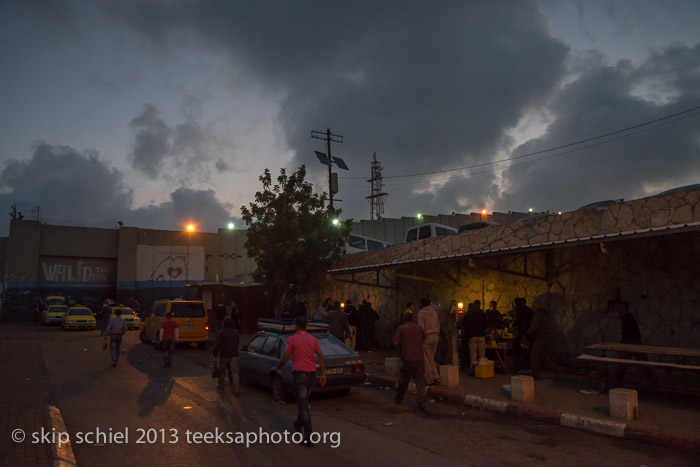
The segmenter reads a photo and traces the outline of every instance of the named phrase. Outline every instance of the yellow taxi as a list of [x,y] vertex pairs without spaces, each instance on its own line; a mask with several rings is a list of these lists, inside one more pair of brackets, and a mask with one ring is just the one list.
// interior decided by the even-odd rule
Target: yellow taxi
[[65,297],[56,295],[51,295],[46,297],[47,306],[49,307],[53,305],[66,305],[65,301]]
[[91,310],[86,307],[78,305],[68,308],[63,318],[62,325],[63,329],[67,330],[70,329],[94,329],[96,326],[96,320]]
[[133,309],[120,304],[120,305],[113,307],[110,315],[110,319],[116,317],[115,310],[119,309],[121,313],[121,317],[126,321],[127,327],[129,329],[139,329],[141,326],[141,320],[136,314]]
[[68,307],[64,305],[49,305],[45,311],[42,315],[42,322],[44,325],[57,324],[59,325],[62,324],[63,318],[68,309]]
[[199,348],[205,348],[207,344],[209,333],[209,317],[205,303],[201,301],[179,300],[158,300],[153,303],[150,313],[146,317],[144,321],[144,326],[140,335],[141,341],[145,343],[157,342],[157,336],[160,325],[168,313],[173,313],[173,319],[177,322],[179,331],[179,342],[186,343],[196,343]]

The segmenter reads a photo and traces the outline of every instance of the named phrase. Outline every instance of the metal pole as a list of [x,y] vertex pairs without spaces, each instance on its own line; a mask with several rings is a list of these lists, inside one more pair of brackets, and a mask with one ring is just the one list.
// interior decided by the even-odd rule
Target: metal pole
[[334,206],[333,202],[332,177],[332,169],[331,146],[331,131],[329,127],[326,134],[327,136],[327,152],[329,163],[329,193],[330,207],[333,208]]

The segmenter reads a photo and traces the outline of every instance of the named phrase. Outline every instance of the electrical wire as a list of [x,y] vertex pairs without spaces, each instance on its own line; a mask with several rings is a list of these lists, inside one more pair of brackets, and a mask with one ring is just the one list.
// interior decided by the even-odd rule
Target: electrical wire
[[[582,144],[622,133],[676,117],[698,110],[700,110],[700,105],[686,110],[622,129],[610,132],[593,137],[547,149],[503,159],[475,164],[468,166],[437,171],[401,175],[385,176],[382,179],[413,177],[438,174],[470,169],[511,161],[558,150]],[[637,134],[647,130],[652,129],[692,117],[700,114],[687,115],[681,118],[661,124],[620,137],[611,139],[598,143],[562,153],[558,155],[564,155],[579,150],[585,149],[629,136]],[[367,177],[339,177],[342,179],[365,180]],[[548,159],[557,155],[536,159],[532,162]],[[474,173],[456,177],[459,178],[466,176],[472,175]],[[508,167],[523,165],[521,164],[516,164]],[[415,183],[423,183],[426,181],[420,181]],[[396,186],[397,184],[383,186]]]

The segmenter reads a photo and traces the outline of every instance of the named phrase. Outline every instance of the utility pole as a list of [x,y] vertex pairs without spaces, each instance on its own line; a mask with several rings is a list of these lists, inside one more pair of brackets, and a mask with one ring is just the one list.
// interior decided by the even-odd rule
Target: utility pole
[[335,162],[338,167],[348,170],[347,166],[341,158],[333,158],[331,154],[331,142],[343,143],[343,136],[341,135],[332,134],[330,128],[327,128],[325,132],[322,132],[314,130],[311,131],[311,138],[325,140],[327,147],[327,154],[325,154],[315,151],[319,161],[323,164],[328,165],[329,200],[330,207],[333,208],[333,199],[332,164]]
[[376,156],[376,151],[373,155],[373,161],[371,164],[371,179],[366,181],[371,182],[371,195],[365,198],[370,202],[370,220],[380,220],[384,218],[384,200],[389,195],[385,192],[382,192],[383,184],[382,167]]

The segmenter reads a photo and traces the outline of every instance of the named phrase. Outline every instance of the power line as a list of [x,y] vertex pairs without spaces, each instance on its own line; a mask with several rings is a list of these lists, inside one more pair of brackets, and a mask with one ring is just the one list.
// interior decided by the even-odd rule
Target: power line
[[[485,162],[468,166],[429,172],[401,175],[385,176],[384,179],[393,178],[403,178],[438,174],[486,166],[533,156],[570,147],[633,130],[695,111],[700,109],[700,105],[686,110],[622,129],[574,142],[547,149],[499,160]],[[694,114],[655,126],[648,129],[657,128],[666,124],[675,122],[698,115]],[[365,179],[362,177],[341,177],[347,179]],[[643,132],[641,131],[630,133],[629,136]],[[604,142],[613,141],[621,138],[613,138]],[[599,144],[579,148],[584,149],[595,146]],[[567,154],[570,152],[566,152],[559,155]],[[542,160],[550,157],[537,159]],[[395,186],[388,184],[384,186]]]
[[[412,185],[424,183],[430,183],[470,177],[476,175],[505,170],[516,167],[534,163],[545,160],[563,156],[625,138],[677,122],[682,120],[700,115],[700,112],[693,114],[684,116],[677,119],[646,128],[624,135],[622,135],[578,148],[571,149],[563,152],[539,158],[532,160],[509,165],[504,167],[498,167],[480,171],[438,179],[418,180],[418,181],[387,184],[384,186],[393,186]],[[488,163],[478,164],[472,167],[479,167],[500,162],[504,162],[526,156],[517,156],[519,157]],[[559,149],[572,146],[577,143],[573,143],[559,147]],[[348,187],[358,187],[361,185],[344,185]],[[557,149],[556,148],[544,151],[539,151],[538,153],[546,152]],[[616,131],[607,135],[617,134],[622,131]],[[685,114],[687,112],[682,112],[673,116]],[[586,141],[591,141],[599,138],[593,138]],[[654,120],[657,122],[667,118]],[[636,125],[637,128],[645,125]],[[695,110],[700,109],[700,107],[696,107]],[[436,173],[443,173],[448,171],[446,171]]]

